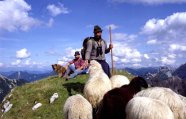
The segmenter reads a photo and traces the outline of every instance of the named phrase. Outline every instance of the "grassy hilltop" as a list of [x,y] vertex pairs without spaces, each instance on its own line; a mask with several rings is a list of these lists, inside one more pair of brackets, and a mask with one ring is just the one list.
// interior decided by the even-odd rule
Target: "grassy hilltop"
[[[14,91],[11,93],[12,95],[9,99],[7,98],[13,106],[10,110],[10,111],[4,114],[2,118],[5,119],[63,119],[63,106],[67,98],[71,95],[79,93],[82,94],[83,92],[84,85],[88,78],[88,75],[79,75],[74,79],[67,81],[66,81],[62,78],[58,78],[58,76],[49,77],[32,83],[26,84],[20,87],[16,87]],[[58,99],[53,102],[55,103],[50,104],[49,101],[50,97],[55,93],[58,93],[59,97]],[[131,76],[128,72],[122,71],[117,71],[116,74],[122,74],[126,76],[130,79],[132,78],[132,74]],[[42,103],[42,106],[37,109],[38,110],[33,111],[32,108],[35,104],[36,101]],[[1,116],[2,115],[0,111],[0,118]]]

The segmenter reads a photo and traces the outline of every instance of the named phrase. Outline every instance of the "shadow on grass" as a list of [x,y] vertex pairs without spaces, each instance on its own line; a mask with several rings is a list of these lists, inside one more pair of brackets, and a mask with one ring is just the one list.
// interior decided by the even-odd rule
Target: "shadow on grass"
[[73,83],[66,83],[62,85],[67,89],[69,97],[70,96],[72,96],[72,90],[73,90],[79,93],[83,93],[84,86],[85,84],[84,83],[77,82]]

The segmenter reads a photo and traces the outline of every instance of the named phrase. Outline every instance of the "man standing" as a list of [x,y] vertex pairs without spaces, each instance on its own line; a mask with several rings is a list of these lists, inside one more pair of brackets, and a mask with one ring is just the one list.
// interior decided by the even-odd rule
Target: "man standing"
[[[65,68],[67,69],[66,72],[63,77],[67,79],[66,80],[73,78],[79,74],[87,73],[88,69],[89,68],[85,68],[85,61],[83,60],[82,59],[79,52],[77,50],[74,55],[75,57],[76,58],[66,64]],[[68,75],[72,70],[74,72],[68,76]]]
[[87,49],[85,55],[85,64],[88,65],[88,61],[93,60],[94,60],[98,61],[101,65],[104,71],[108,76],[109,78],[111,77],[110,70],[108,63],[106,61],[105,54],[109,53],[110,51],[113,47],[114,46],[112,44],[110,44],[108,49],[107,46],[105,39],[104,41],[101,36],[102,36],[102,31],[101,27],[100,27],[97,25],[94,26],[94,32],[93,30],[94,36],[91,40],[90,39],[87,43]]

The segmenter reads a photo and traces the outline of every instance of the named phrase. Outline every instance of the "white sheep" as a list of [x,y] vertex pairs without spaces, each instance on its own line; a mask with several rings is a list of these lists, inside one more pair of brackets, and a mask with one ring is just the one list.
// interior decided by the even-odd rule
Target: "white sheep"
[[174,118],[177,119],[186,119],[186,109],[183,102],[180,98],[178,94],[175,93],[175,92],[168,88],[158,87],[152,87],[154,88],[149,88],[145,90],[143,90],[139,92],[134,96],[137,97],[149,97],[151,98],[160,100],[168,105],[172,111],[174,115]]
[[92,107],[90,103],[81,95],[80,94],[76,94],[76,95],[71,96],[68,98],[67,99],[64,105],[63,109],[64,115],[64,119],[92,119]]
[[186,108],[186,97],[185,97],[181,95],[179,95],[180,98],[183,102]]
[[168,106],[168,105],[163,102],[159,100],[154,99],[146,97],[135,97],[131,99],[128,103],[126,107],[126,119],[174,119],[174,116],[171,110]]
[[84,95],[87,100],[92,104],[93,108],[97,108],[97,107],[102,99],[103,99],[104,94],[110,90],[111,90],[111,83],[109,77],[106,75],[101,66],[97,61],[93,60],[90,62],[89,73],[89,79],[86,83],[84,89]]
[[117,87],[121,87],[122,85],[126,85],[130,83],[129,79],[125,76],[121,75],[113,75],[110,79],[112,87],[112,89]]

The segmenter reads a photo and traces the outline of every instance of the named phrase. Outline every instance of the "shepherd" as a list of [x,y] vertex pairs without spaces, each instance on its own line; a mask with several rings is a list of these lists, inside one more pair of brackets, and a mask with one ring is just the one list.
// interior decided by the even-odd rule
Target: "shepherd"
[[111,42],[107,48],[107,44],[105,40],[103,39],[102,38],[102,31],[103,31],[100,26],[96,25],[94,27],[93,34],[94,32],[94,37],[91,37],[91,39],[87,41],[87,48],[85,54],[85,62],[86,66],[88,66],[88,62],[91,60],[95,60],[100,63],[104,71],[108,76],[110,79],[111,75],[110,70],[108,63],[106,61],[105,54],[109,53],[112,48],[113,48],[113,44]]

